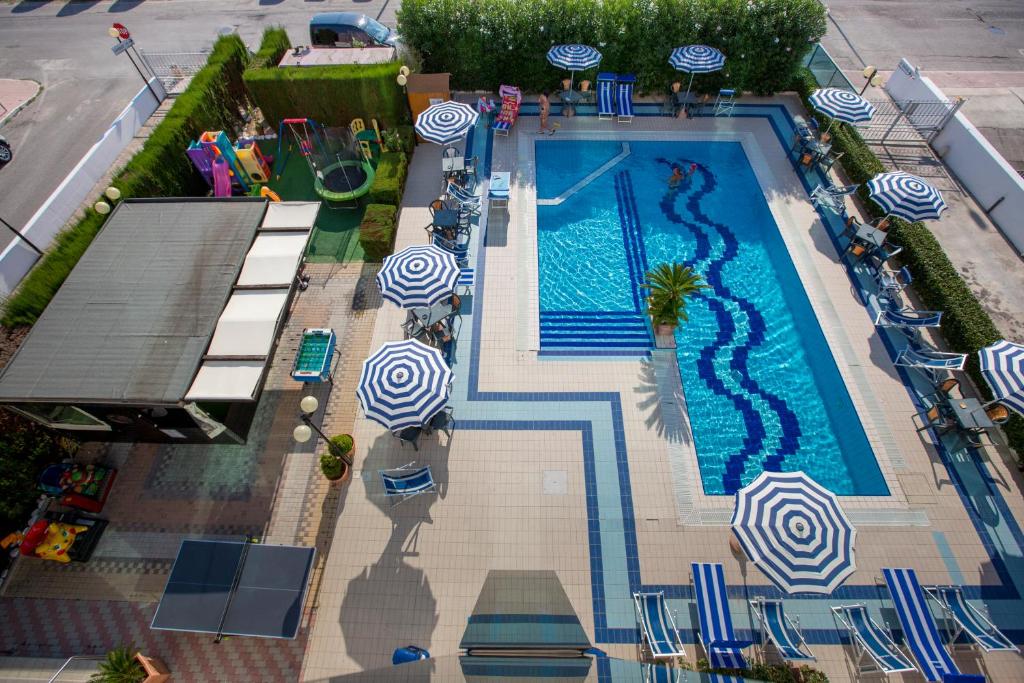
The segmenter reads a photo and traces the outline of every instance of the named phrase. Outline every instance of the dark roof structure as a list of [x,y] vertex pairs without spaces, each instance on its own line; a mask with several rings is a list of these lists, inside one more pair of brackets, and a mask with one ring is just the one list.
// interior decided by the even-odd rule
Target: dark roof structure
[[127,200],[119,204],[0,376],[0,401],[172,404],[182,400],[189,388],[265,212],[266,201],[255,198]]

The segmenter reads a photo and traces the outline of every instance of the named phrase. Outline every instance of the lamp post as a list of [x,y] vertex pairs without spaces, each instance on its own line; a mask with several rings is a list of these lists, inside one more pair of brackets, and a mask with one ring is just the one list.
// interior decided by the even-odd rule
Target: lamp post
[[303,443],[309,442],[314,432],[327,443],[329,452],[340,458],[347,468],[353,465],[350,455],[339,452],[331,442],[329,437],[312,421],[311,417],[319,407],[319,402],[314,396],[308,395],[301,399],[299,404],[300,408],[299,418],[302,423],[293,428],[293,437],[296,442]]
[[866,80],[866,82],[859,94],[863,95],[866,90],[869,86],[876,87],[880,85],[882,81],[881,77],[877,75],[878,69],[873,66],[868,66],[863,70],[862,74]]

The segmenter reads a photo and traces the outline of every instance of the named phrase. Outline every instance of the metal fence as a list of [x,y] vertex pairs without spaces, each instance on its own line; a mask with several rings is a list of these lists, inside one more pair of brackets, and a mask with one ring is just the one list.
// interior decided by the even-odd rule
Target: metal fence
[[929,142],[946,124],[962,105],[963,101],[958,98],[951,101],[933,100],[893,102],[892,101],[874,102],[875,112],[871,120],[857,125],[858,131],[867,142],[907,141],[923,139]]
[[805,57],[803,65],[812,72],[819,86],[837,88],[857,92],[852,84],[835,63],[825,48],[819,44],[814,44]]
[[181,92],[192,76],[205,66],[210,53],[210,50],[196,52],[152,52],[140,51],[146,63],[152,71],[160,80],[168,92]]

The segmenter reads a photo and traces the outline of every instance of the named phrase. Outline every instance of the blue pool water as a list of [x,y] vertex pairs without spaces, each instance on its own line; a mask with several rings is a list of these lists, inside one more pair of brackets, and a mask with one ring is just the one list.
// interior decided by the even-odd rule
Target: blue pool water
[[[689,320],[676,331],[677,355],[704,488],[707,494],[732,494],[764,470],[803,470],[839,495],[888,495],[888,489],[788,252],[739,142],[632,142],[549,140],[536,142],[541,350],[566,352],[579,349],[628,351],[652,347],[639,286],[648,267],[675,260],[692,266],[711,286],[688,303]],[[675,192],[666,187],[674,163],[686,169],[696,162],[698,171]],[[581,188],[580,181],[618,157],[618,162]]]

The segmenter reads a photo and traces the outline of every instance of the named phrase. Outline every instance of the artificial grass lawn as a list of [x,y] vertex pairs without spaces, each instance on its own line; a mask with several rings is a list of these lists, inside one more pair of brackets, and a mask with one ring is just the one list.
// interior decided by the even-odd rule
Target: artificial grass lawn
[[[358,228],[364,212],[365,205],[361,203],[359,209],[331,209],[325,201],[322,205],[306,254],[306,261],[312,263],[360,262],[366,259],[358,238]],[[274,160],[272,176],[268,185],[285,201],[320,201],[314,189],[313,175],[303,157],[295,147],[287,156],[286,164],[278,179],[278,159]],[[264,155],[277,156],[277,139],[260,141],[260,148]]]

